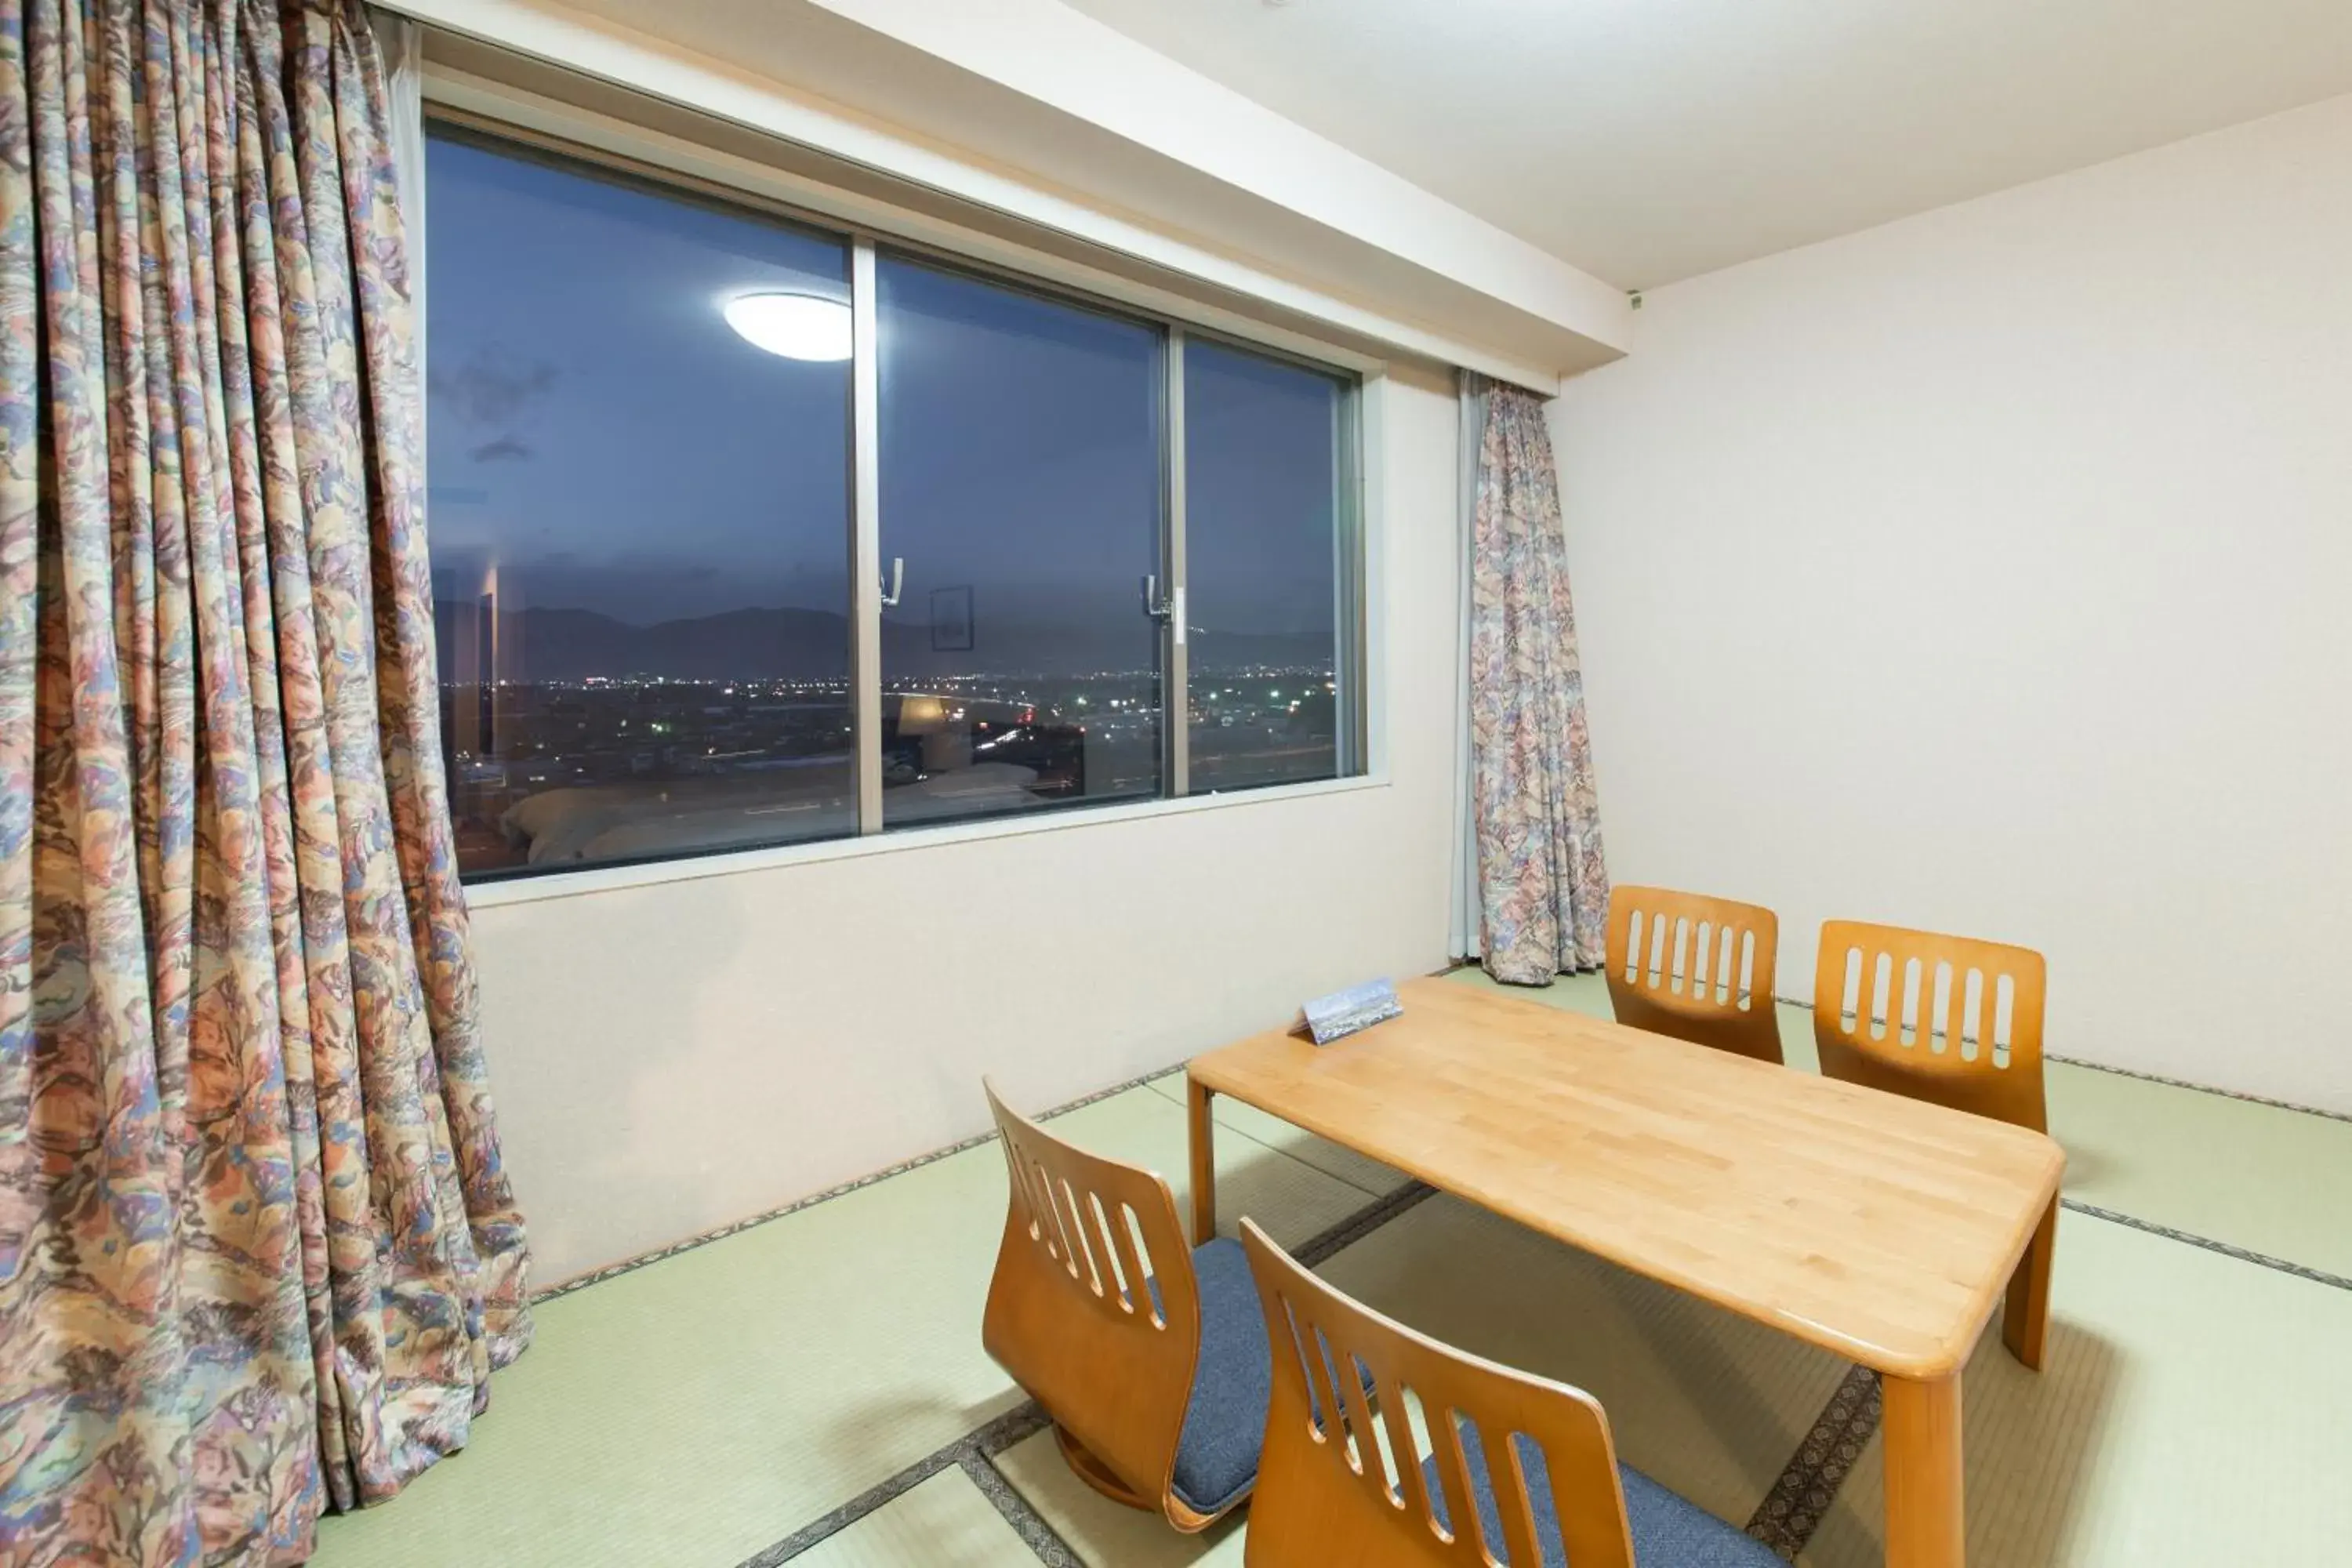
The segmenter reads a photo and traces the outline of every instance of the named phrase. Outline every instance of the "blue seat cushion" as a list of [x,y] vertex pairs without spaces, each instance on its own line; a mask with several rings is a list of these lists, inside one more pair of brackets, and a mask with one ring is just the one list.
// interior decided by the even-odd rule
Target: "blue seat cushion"
[[[1244,1249],[1237,1240],[1220,1237],[1198,1247],[1192,1255],[1200,1308],[1200,1349],[1173,1468],[1172,1486],[1178,1498],[1198,1513],[1219,1514],[1248,1492],[1256,1479],[1269,1406],[1272,1367],[1265,1318]],[[1154,1280],[1151,1290],[1157,1305],[1159,1293]]]
[[[1184,1505],[1202,1514],[1219,1514],[1248,1494],[1257,1476],[1270,1403],[1272,1365],[1265,1317],[1244,1248],[1236,1239],[1219,1237],[1199,1246],[1192,1254],[1201,1319],[1200,1349],[1173,1468],[1172,1489]],[[1368,1367],[1358,1369],[1366,1394],[1374,1392],[1375,1381]],[[1155,1309],[1163,1308],[1158,1281],[1146,1280]],[[1320,1424],[1319,1402],[1309,1385],[1309,1414]],[[1326,1350],[1326,1370],[1337,1382]]]
[[[1622,1463],[1619,1468],[1636,1568],[1780,1568],[1781,1559],[1762,1544]],[[1570,1568],[1542,1450],[1525,1435],[1513,1435],[1528,1482],[1542,1568]],[[1498,1557],[1507,1552],[1500,1515],[1479,1436],[1474,1426],[1459,1429],[1481,1530]],[[1434,1454],[1423,1465],[1424,1480],[1438,1521],[1451,1531]]]

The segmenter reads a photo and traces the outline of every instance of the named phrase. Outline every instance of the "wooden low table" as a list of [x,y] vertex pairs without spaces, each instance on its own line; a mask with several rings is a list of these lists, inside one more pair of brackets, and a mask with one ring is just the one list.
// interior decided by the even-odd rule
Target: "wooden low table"
[[1960,1371],[2057,1190],[2065,1158],[2055,1142],[2036,1132],[1458,984],[1425,978],[1400,986],[1404,1016],[1326,1047],[1276,1031],[1205,1054],[1188,1065],[1195,1238],[1214,1236],[1212,1096],[1223,1093],[1540,1232],[1819,1345],[1882,1373],[1889,1568],[1959,1568],[1963,1561]]

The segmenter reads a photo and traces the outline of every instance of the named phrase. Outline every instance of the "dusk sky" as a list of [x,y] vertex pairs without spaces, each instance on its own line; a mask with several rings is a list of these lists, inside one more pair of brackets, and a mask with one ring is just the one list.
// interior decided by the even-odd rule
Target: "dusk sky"
[[[496,152],[437,132],[430,141],[428,235],[430,537],[442,594],[470,595],[495,560],[503,607],[582,607],[639,625],[751,606],[845,607],[850,366],[779,359],[739,339],[720,313],[741,292],[780,290],[848,299],[846,246],[823,235]],[[882,556],[907,558],[905,615],[923,619],[932,588],[971,587],[983,668],[992,626],[1058,627],[1124,668],[1150,662],[1151,629],[1138,609],[1139,579],[1154,566],[1160,489],[1160,335],[1150,328],[886,256],[882,261]],[[1187,359],[1190,519],[1194,626],[1328,637],[1332,626],[1331,464],[1339,383],[1309,372],[1196,342]]]

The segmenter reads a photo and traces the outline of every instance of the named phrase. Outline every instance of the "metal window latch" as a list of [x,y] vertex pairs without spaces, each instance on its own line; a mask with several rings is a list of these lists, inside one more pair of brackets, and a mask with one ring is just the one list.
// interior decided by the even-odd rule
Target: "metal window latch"
[[899,604],[903,587],[904,558],[894,556],[891,561],[891,570],[888,587],[880,595],[879,603],[883,608],[895,607]]
[[1185,642],[1186,629],[1184,620],[1185,590],[1180,586],[1171,594],[1162,595],[1158,574],[1146,574],[1142,584],[1143,610],[1147,616],[1171,626],[1175,643],[1181,646]]

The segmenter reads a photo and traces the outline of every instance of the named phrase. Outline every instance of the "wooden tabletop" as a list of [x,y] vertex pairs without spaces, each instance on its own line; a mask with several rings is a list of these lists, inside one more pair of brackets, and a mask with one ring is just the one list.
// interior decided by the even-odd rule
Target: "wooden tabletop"
[[1189,1064],[1195,1084],[1252,1105],[1542,1232],[1898,1377],[1940,1378],[1964,1363],[2060,1182],[2064,1153],[2040,1133],[1452,982],[1423,978],[1400,986],[1404,1015],[1327,1047],[1276,1031],[1206,1054]]

